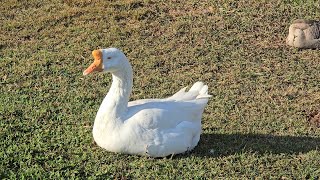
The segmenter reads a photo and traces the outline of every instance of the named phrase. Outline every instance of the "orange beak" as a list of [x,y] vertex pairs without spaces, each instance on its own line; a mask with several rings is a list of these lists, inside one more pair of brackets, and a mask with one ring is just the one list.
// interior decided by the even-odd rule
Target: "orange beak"
[[93,58],[94,56],[94,61],[83,73],[84,76],[93,72],[96,71],[100,72],[103,71],[102,64],[103,66],[102,59],[102,52],[99,48],[99,50],[95,50],[92,52]]

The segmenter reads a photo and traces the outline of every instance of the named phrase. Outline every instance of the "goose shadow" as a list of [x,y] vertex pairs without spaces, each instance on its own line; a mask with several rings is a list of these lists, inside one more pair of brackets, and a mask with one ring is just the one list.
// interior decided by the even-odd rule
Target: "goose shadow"
[[287,136],[282,136],[259,134],[202,134],[198,145],[190,154],[197,156],[204,157],[216,157],[227,156],[239,153],[248,152],[262,154],[287,154],[306,153],[313,150],[318,150],[320,146],[320,137],[309,137]]

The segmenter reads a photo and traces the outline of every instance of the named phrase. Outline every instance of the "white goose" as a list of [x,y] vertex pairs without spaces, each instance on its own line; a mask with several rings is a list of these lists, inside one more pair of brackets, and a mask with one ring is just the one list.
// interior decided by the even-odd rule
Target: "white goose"
[[297,20],[296,20],[291,24],[289,28],[289,33],[286,42],[289,46],[291,46],[304,49],[307,48],[316,49],[320,49],[320,23],[319,21],[309,20],[299,19]]
[[93,128],[93,135],[94,139],[99,146],[109,151],[121,153],[143,155],[154,157],[162,157],[174,154],[182,153],[192,149],[197,145],[200,138],[201,128],[201,117],[210,96],[208,93],[208,87],[201,82],[195,83],[187,93],[185,87],[171,97],[164,99],[146,99],[129,102],[129,96],[132,89],[133,79],[132,68],[125,55],[119,49],[113,48],[95,50],[92,52],[95,61],[82,73],[85,75],[95,71],[104,71],[112,73],[113,82],[97,113]]

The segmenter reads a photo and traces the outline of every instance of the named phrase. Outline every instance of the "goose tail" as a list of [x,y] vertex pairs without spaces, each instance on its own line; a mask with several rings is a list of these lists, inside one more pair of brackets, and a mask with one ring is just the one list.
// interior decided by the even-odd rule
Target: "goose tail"
[[189,90],[190,91],[186,91],[187,87],[183,88],[172,96],[168,98],[169,100],[184,101],[192,100],[197,99],[201,99],[205,98],[207,99],[212,96],[208,94],[208,86],[204,84],[205,83],[199,81],[194,84],[193,85]]

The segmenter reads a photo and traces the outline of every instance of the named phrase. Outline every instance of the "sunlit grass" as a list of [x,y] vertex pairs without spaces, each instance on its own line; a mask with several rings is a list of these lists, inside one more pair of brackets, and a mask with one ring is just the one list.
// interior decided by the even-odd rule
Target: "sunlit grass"
[[[0,92],[0,178],[43,178],[76,177],[106,179],[110,178],[151,179],[185,179],[207,177],[249,178],[254,177],[266,178],[313,179],[319,178],[320,151],[320,130],[308,124],[306,118],[308,113],[320,105],[320,71],[319,50],[298,50],[290,48],[284,44],[289,23],[298,18],[320,19],[319,1],[222,1],[204,2],[188,1],[184,2],[123,1],[33,1],[9,1],[2,2],[0,8],[1,27],[0,40]],[[82,72],[92,60],[91,50],[113,46],[122,49],[130,60],[134,70],[134,85],[131,100],[146,98],[161,98],[169,96],[182,88],[200,80],[209,85],[209,92],[213,95],[205,111],[203,121],[203,131],[199,145],[190,153],[169,158],[159,159],[109,153],[94,144],[91,131],[96,112],[111,83],[111,75],[99,74],[83,77]]]

